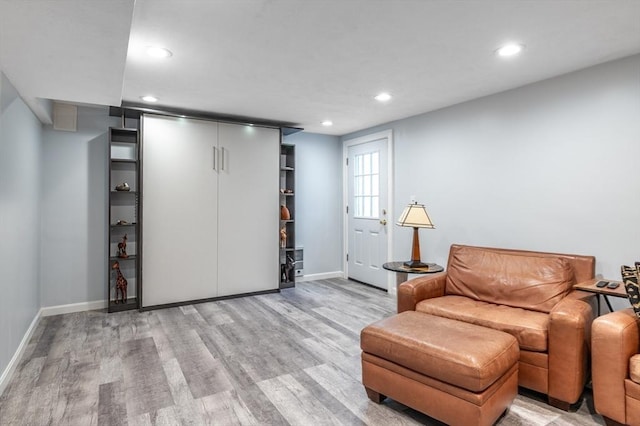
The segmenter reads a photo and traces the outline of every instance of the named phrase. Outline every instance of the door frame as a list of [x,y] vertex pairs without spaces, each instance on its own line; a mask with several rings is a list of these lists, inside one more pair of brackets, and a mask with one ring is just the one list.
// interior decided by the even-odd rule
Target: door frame
[[[393,259],[393,238],[395,219],[395,215],[393,207],[394,203],[393,166],[393,133],[392,129],[386,130],[355,138],[343,140],[343,203],[342,207],[343,217],[343,249],[342,253],[343,269],[343,278],[348,279],[348,268],[347,255],[349,239],[347,207],[348,203],[348,169],[347,164],[348,152],[348,148],[352,146],[375,141],[381,139],[386,139],[387,159],[387,216],[390,220],[388,226],[387,253],[388,259]],[[396,290],[395,281],[392,273],[387,273],[387,292],[395,294]]]

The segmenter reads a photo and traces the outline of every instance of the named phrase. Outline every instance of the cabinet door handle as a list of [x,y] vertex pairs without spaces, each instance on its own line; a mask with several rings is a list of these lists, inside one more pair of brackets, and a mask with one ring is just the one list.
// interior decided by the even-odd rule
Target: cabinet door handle
[[225,169],[225,151],[226,151],[224,147],[222,147],[221,150],[221,170],[224,171]]
[[216,171],[217,171],[217,147],[213,146],[213,170]]

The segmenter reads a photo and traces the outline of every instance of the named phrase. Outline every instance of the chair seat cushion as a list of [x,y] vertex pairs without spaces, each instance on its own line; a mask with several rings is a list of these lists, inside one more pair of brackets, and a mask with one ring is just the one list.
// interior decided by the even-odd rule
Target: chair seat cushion
[[520,349],[529,351],[544,352],[548,351],[548,333],[549,315],[545,313],[475,300],[464,296],[449,295],[441,297],[423,300],[416,305],[416,311],[474,324],[508,333],[517,339]]
[[427,376],[473,392],[481,392],[501,377],[516,363],[519,357],[519,351],[516,339],[505,333],[471,324],[433,316],[413,311],[407,311],[379,321],[364,328],[361,333],[361,347],[364,352],[372,354]]
[[630,379],[636,383],[640,384],[640,354],[635,354],[637,355],[632,356],[629,363],[630,365],[629,370],[630,368]]

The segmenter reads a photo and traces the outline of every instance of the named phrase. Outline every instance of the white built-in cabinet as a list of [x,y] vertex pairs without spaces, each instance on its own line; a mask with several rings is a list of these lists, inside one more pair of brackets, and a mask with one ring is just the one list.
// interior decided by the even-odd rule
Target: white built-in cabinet
[[153,115],[142,115],[142,132],[143,233],[142,242],[142,308],[147,307],[277,289],[279,285],[279,202],[278,198],[279,174],[280,129]]

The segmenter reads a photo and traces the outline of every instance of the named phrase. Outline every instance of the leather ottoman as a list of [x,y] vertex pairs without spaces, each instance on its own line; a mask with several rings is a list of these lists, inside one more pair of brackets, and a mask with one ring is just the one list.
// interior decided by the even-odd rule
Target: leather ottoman
[[371,400],[379,404],[386,396],[443,422],[456,425],[492,425],[509,406],[517,394],[519,348],[516,339],[509,334],[485,327],[413,311],[407,311],[365,327],[361,333],[362,365],[362,381]]

